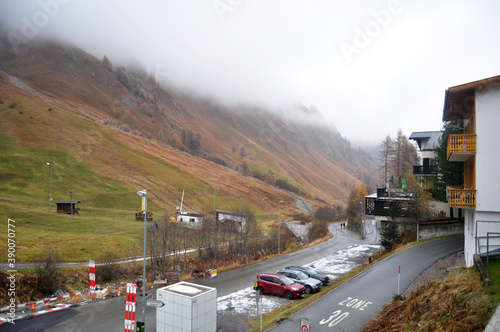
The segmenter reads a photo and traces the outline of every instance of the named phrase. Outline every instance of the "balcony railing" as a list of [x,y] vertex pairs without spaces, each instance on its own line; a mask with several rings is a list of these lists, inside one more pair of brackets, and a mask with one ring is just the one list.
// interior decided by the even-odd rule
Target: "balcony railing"
[[476,204],[476,189],[465,189],[461,187],[452,186],[447,188],[447,196],[450,207],[455,208],[475,208]]
[[437,173],[437,166],[435,165],[430,165],[426,166],[413,166],[413,174],[416,175],[436,175]]
[[447,156],[448,160],[453,161],[463,161],[467,160],[471,156],[476,153],[476,134],[462,134],[458,135],[450,135],[448,140],[447,149]]

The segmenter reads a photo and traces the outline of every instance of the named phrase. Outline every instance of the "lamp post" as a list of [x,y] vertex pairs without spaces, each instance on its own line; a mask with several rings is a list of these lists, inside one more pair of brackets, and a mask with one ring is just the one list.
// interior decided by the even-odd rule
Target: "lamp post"
[[53,199],[52,198],[52,175],[53,169],[52,171],[53,166],[59,165],[56,163],[46,162],[45,164],[48,166],[50,166],[51,175],[50,180],[50,191],[49,206],[51,209],[51,203]]
[[216,211],[216,184],[218,181],[218,179],[212,179],[212,180],[214,183],[214,219],[215,221],[216,214],[215,209]]
[[278,252],[280,255],[280,248],[281,250],[280,241],[280,225],[281,227],[280,218],[280,204],[284,202],[283,201],[279,201],[279,219],[278,224],[279,228],[278,235]]
[[144,201],[144,235],[143,256],[143,282],[142,297],[143,295],[142,302],[142,319],[144,325],[145,323],[145,307],[146,299],[145,295],[146,281],[146,231],[146,224],[147,218],[146,220],[147,212],[147,196],[148,196],[146,191],[145,189],[142,191],[138,191],[137,194],[138,196],[143,197]]
[[361,227],[361,234],[364,239],[365,236],[364,222],[363,217],[363,203],[364,202],[360,201],[360,211]]
[[74,193],[75,192],[71,191],[67,193],[70,195],[71,204],[70,202],[71,206],[71,213],[72,217],[74,214],[73,205],[72,201],[73,202],[72,198],[74,194]]

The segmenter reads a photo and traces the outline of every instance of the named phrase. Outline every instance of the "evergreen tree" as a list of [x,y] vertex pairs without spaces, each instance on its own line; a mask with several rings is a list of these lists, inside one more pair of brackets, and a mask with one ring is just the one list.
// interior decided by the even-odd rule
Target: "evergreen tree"
[[396,218],[400,214],[399,207],[395,204],[391,204],[388,213],[388,218],[386,224],[384,228],[381,232],[381,245],[386,249],[390,251],[395,246],[402,242],[402,237],[399,231],[399,227]]
[[437,154],[436,160],[437,166],[438,176],[433,194],[434,199],[444,202],[446,202],[446,186],[463,185],[464,175],[464,169],[463,167],[464,163],[447,161],[447,145],[448,139],[451,134],[463,134],[463,124],[461,120],[458,121],[446,122],[442,129],[443,134],[439,142],[439,145],[436,150]]

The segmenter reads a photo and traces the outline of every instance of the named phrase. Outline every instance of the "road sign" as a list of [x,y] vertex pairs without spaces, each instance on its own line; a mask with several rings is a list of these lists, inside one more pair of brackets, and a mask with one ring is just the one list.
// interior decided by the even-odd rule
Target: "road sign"
[[310,323],[307,319],[301,318],[301,330],[299,331],[304,332],[310,332]]
[[149,307],[153,307],[160,308],[165,304],[160,300],[148,299],[146,303],[146,305]]

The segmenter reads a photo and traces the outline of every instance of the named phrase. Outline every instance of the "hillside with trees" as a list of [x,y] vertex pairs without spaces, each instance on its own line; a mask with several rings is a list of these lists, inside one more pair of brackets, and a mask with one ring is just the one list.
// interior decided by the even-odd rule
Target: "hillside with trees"
[[[153,76],[136,66],[128,67],[115,64],[106,55],[100,60],[71,45],[62,45],[47,41],[32,42],[21,46],[17,52],[10,50],[8,43],[4,38],[0,58],[0,70],[6,75],[4,89],[19,88],[30,97],[46,102],[48,106],[56,105],[71,113],[89,119],[125,144],[139,145],[138,150],[144,150],[144,143],[157,145],[159,149],[179,151],[224,167],[245,176],[265,181],[270,185],[301,195],[306,198],[331,204],[342,203],[351,187],[362,182],[373,183],[372,173],[375,167],[369,156],[350,146],[349,141],[338,132],[324,125],[324,120],[316,108],[295,104],[276,109],[250,105],[226,106],[215,101],[160,85]],[[192,175],[209,184],[214,175],[207,175],[202,171],[192,171]],[[262,196],[249,197],[254,204],[265,207]],[[183,162],[171,164],[176,167],[182,167]],[[186,168],[197,167],[195,162]],[[200,212],[203,206],[196,206]]]

